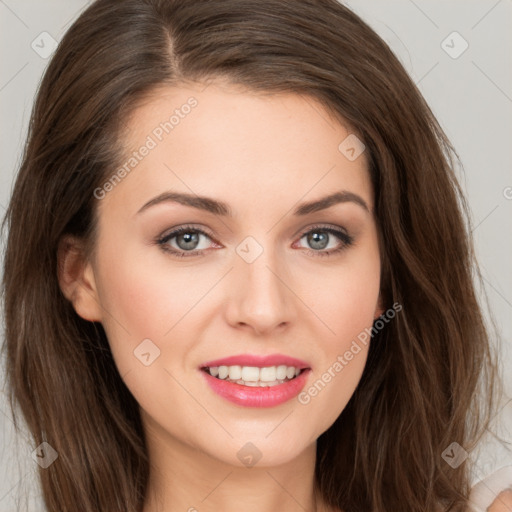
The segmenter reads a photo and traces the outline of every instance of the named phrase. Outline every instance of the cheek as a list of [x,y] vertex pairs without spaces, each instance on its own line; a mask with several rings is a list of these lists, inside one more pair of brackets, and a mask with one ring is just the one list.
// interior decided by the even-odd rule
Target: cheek
[[163,349],[163,338],[179,322],[198,299],[197,283],[190,282],[190,273],[177,271],[165,277],[154,265],[148,264],[147,258],[138,257],[135,252],[131,258],[126,250],[122,259],[110,257],[105,253],[98,269],[98,292],[104,315],[102,323],[105,329],[116,362],[126,370],[134,365],[134,350],[147,338]]
[[317,268],[315,272],[307,272],[307,279],[302,279],[301,295],[320,321],[319,325],[323,325],[325,347],[331,354],[333,350],[343,350],[348,343],[367,327],[372,325],[378,304],[380,288],[380,260],[377,247],[373,240],[362,250],[355,250],[349,253],[341,259],[340,263]]
[[[335,334],[330,332],[319,340],[319,350],[323,352],[320,365],[316,367],[308,385],[298,397],[299,404],[308,408],[312,407],[310,415],[315,417],[319,431],[323,432],[330,427],[345,408],[351,398],[359,383],[366,363],[371,337],[370,337],[376,297],[376,293],[362,293],[360,288],[355,288],[359,293],[343,295],[337,294],[337,301],[329,305],[325,303],[322,320]],[[351,290],[347,285],[346,291]]]
[[[126,234],[126,239],[110,244],[104,243],[104,250],[99,260],[98,270],[100,285],[100,294],[102,303],[119,322],[123,320],[133,328],[137,335],[162,337],[179,318],[201,297],[211,280],[206,279],[204,274],[185,266],[182,262],[172,261],[156,247],[148,247],[130,234]],[[119,244],[125,248],[120,258],[114,246]]]
[[303,289],[308,296],[305,302],[314,305],[314,310],[321,322],[323,335],[318,339],[319,347],[323,352],[322,367],[316,368],[310,384],[298,397],[299,403],[306,407],[313,407],[321,432],[330,427],[346,406],[358,385],[366,363],[371,338],[370,336],[378,302],[380,282],[380,261],[377,248],[373,243],[367,251],[361,251],[346,259],[343,264],[327,273],[320,272],[316,274],[315,285]]

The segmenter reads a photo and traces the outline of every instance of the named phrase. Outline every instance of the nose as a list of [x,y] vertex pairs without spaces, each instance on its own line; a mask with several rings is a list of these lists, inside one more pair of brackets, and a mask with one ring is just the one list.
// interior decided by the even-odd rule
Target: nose
[[296,315],[296,303],[297,299],[292,290],[291,277],[268,251],[264,251],[255,261],[249,263],[240,258],[236,261],[234,271],[230,272],[225,313],[227,321],[230,325],[238,329],[245,329],[259,335],[269,334],[278,329],[282,329],[294,322]]

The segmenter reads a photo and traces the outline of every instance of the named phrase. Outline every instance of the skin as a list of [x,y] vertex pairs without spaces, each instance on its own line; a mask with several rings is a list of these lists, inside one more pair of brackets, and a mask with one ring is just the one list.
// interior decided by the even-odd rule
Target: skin
[[496,499],[488,509],[488,512],[508,512],[512,511],[512,489],[508,489],[499,494],[499,495]]
[[[282,353],[307,361],[311,368],[306,390],[350,348],[354,339],[384,311],[379,300],[380,263],[372,190],[365,154],[350,162],[337,147],[352,132],[334,120],[315,100],[290,93],[265,96],[217,81],[206,87],[202,84],[157,89],[126,121],[128,129],[124,138],[128,154],[141,146],[150,133],[193,95],[199,104],[118,184],[98,204],[99,223],[94,255],[88,260],[82,256],[80,241],[69,238],[62,254],[61,287],[81,317],[103,323],[120,375],[139,403],[151,462],[150,485],[144,512],[207,511],[329,511],[314,489],[316,439],[334,423],[356,389],[365,365],[368,347],[362,344],[360,352],[305,406],[294,399],[273,408],[255,408],[233,405],[210,390],[198,368],[205,361],[242,353],[263,354]],[[187,223],[212,233],[212,238],[201,236],[198,247],[204,255],[179,258],[164,251],[154,240]],[[136,213],[149,200],[168,190],[207,196],[229,204],[234,216],[224,218],[180,203],[162,203]],[[327,249],[315,249],[303,234],[316,224],[345,228],[355,243],[326,258],[317,255],[345,243],[332,234]],[[343,189],[358,195],[367,203],[369,211],[352,201],[300,217],[291,214],[298,204],[315,200]],[[134,350],[147,338],[160,349],[160,356],[147,367],[134,356]],[[235,250],[248,235],[254,238],[264,251],[254,262],[248,263]],[[261,452],[261,459],[252,467],[245,467],[236,454],[249,441]],[[178,250],[177,239],[167,242]]]

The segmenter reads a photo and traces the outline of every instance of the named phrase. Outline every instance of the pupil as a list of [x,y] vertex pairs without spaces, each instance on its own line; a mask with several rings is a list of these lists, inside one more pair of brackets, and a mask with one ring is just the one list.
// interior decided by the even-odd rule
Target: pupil
[[[178,236],[176,240],[178,245],[181,249],[193,249],[195,248],[195,244],[197,244],[199,238],[199,234],[197,233],[192,233],[188,232],[190,233],[185,233]],[[184,244],[180,243],[180,240],[184,240]]]
[[308,242],[313,248],[320,249],[324,249],[327,245],[328,237],[327,233],[323,232],[313,232],[308,235]]
[[[177,241],[178,245],[181,249],[194,249],[199,239],[199,233],[193,233],[189,232],[180,235],[177,237]],[[308,235],[308,242],[313,248],[318,249],[323,249],[327,246],[328,240],[328,234],[325,232],[313,232]],[[184,243],[180,243],[181,240]]]

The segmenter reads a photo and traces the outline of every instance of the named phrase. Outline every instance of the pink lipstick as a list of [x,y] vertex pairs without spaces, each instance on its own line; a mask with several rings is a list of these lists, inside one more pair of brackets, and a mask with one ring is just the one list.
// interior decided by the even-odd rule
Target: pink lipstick
[[289,401],[298,395],[304,387],[311,370],[310,366],[305,361],[280,354],[266,356],[242,354],[204,363],[200,367],[201,373],[204,377],[208,386],[217,394],[227,400],[238,405],[249,407],[273,407]]

